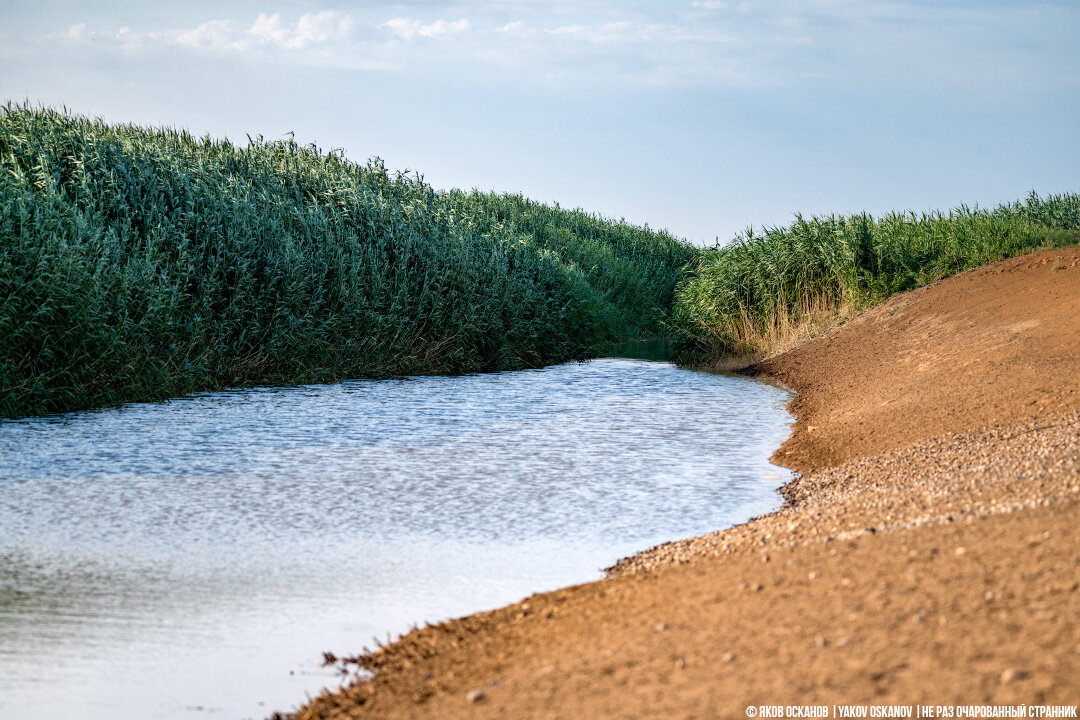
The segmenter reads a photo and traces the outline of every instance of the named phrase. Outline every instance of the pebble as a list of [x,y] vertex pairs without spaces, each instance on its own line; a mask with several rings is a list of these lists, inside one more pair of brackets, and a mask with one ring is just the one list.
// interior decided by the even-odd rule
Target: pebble
[[815,580],[819,578],[820,577],[820,573],[816,571],[809,573],[809,579],[811,580]]
[[828,640],[824,636],[820,636],[816,638],[815,643],[816,647],[821,648],[825,648],[828,644]]
[[1010,668],[1003,671],[1000,679],[1003,684],[1006,684],[1027,678],[1028,674],[1026,671],[1018,668]]
[[[736,656],[733,652],[727,652],[722,655],[722,661],[726,663],[730,663],[735,660]],[[1080,646],[1078,646],[1078,652],[1080,652]]]
[[481,690],[471,690],[466,694],[466,698],[468,702],[472,703],[476,703],[481,701],[486,698],[486,694]]
[[654,630],[656,632],[662,632],[668,630],[668,625],[662,622],[655,625]]

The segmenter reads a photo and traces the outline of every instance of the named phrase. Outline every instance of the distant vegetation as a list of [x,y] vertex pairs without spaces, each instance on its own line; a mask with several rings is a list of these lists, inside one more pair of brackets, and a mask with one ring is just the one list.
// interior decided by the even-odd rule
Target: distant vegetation
[[877,218],[865,214],[805,218],[798,216],[790,226],[746,232],[729,245],[705,251],[695,274],[679,284],[671,330],[681,342],[680,362],[708,364],[724,357],[754,357],[782,349],[836,321],[898,293],[998,260],[1043,248],[1080,244],[1080,196],[1074,194],[1039,196],[1033,194],[1025,200],[986,210],[963,207],[946,213],[893,213]]
[[289,140],[271,142],[258,138],[243,146],[177,131],[108,124],[52,110],[10,105],[0,109],[0,417],[57,412],[253,383],[302,383],[361,376],[482,371],[532,367],[595,356],[619,338],[659,333],[670,311],[674,287],[699,251],[664,233],[508,196],[436,191],[414,176],[389,173],[377,159],[364,165]]

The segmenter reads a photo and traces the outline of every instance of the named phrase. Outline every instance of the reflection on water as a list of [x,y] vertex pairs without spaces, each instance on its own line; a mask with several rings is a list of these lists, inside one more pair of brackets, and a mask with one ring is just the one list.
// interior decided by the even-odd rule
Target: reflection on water
[[673,359],[674,349],[674,342],[665,338],[658,338],[654,339],[635,339],[622,342],[616,345],[611,355],[616,358],[638,359],[665,362]]
[[599,568],[649,544],[719,528],[773,508],[786,473],[765,460],[788,434],[785,391],[751,380],[684,371],[666,363],[609,359],[524,372],[221,392],[97,412],[0,423],[0,717],[160,718],[257,717],[290,707],[336,679],[319,666],[324,649],[345,655],[418,624],[503,604],[537,591],[599,577]]

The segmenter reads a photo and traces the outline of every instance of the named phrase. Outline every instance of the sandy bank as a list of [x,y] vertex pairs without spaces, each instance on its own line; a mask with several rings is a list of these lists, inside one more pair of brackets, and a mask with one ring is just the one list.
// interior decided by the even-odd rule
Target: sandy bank
[[1080,703],[1080,534],[1075,527],[1080,505],[1080,249],[1032,254],[959,276],[898,297],[817,339],[753,368],[796,388],[796,428],[774,459],[805,474],[783,491],[788,502],[782,510],[723,532],[660,546],[617,564],[608,580],[532,597],[523,603],[414,632],[387,648],[359,660],[376,677],[309,703],[298,718],[405,717],[743,717],[746,705],[792,703]]

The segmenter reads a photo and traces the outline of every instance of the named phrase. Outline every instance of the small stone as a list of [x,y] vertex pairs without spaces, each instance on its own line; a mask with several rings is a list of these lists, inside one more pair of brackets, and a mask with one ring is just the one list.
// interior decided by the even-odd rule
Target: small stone
[[850,638],[846,637],[842,637],[837,640],[837,645],[841,647],[845,647],[849,646],[852,642]]
[[662,632],[668,630],[668,625],[662,622],[657,624],[654,628],[654,632]]
[[482,701],[487,695],[481,690],[471,690],[466,694],[466,698],[468,702],[472,703],[476,703]]
[[761,583],[758,583],[753,586],[753,590],[756,591],[761,591],[765,588],[764,587]]
[[965,554],[966,552],[966,548],[964,547],[960,547],[956,548],[955,553],[957,556],[961,556]]
[[816,571],[809,573],[809,576],[808,576],[810,580],[815,580],[819,578],[820,577],[820,573]]
[[1004,671],[1001,676],[1001,681],[1004,685],[1015,681],[1022,680],[1028,677],[1028,673],[1022,669],[1016,668],[1009,668]]
[[[726,663],[730,663],[735,660],[736,656],[733,652],[727,652],[722,655],[722,661]],[[1080,652],[1080,646],[1078,646],[1078,652]]]
[[686,668],[686,662],[684,658],[678,658],[675,662],[676,668],[681,669]]
[[824,636],[820,636],[816,638],[815,643],[816,647],[821,648],[825,648],[828,644],[828,640]]
[[912,619],[915,623],[920,624],[924,622],[926,618],[925,619],[925,615],[919,614],[915,614]]

